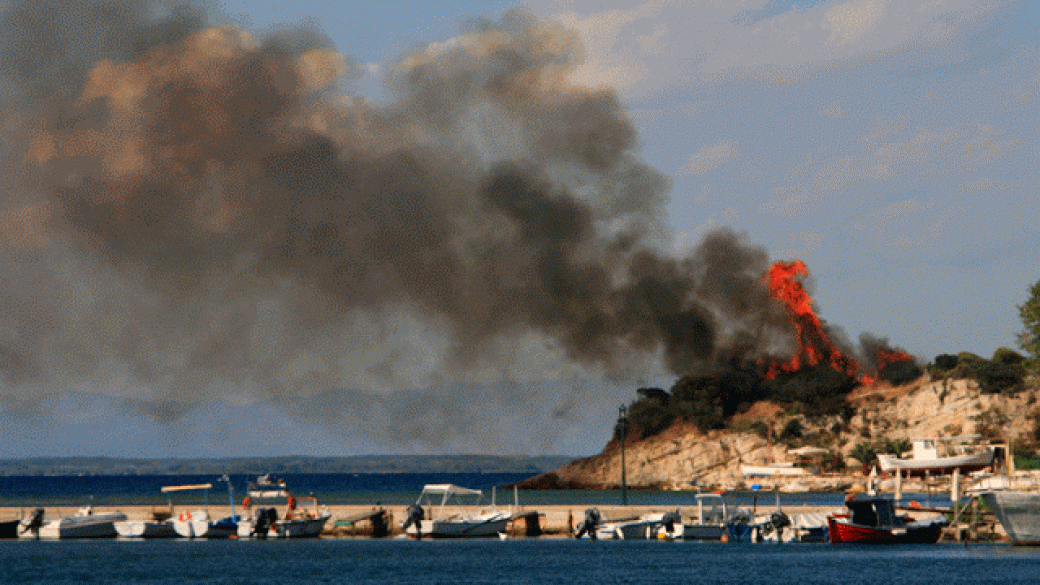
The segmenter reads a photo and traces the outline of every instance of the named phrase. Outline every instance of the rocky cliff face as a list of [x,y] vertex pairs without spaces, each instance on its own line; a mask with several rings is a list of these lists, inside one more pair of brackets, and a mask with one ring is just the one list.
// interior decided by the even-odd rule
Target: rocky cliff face
[[[1007,442],[1023,437],[1031,437],[1034,425],[1033,413],[1040,412],[1040,405],[1034,404],[1037,392],[1034,387],[1013,397],[981,393],[972,380],[930,380],[923,378],[916,383],[894,387],[878,384],[861,387],[848,398],[858,412],[848,422],[836,417],[812,419],[779,408],[760,405],[732,423],[733,430],[701,433],[690,425],[678,423],[659,435],[625,444],[626,476],[628,486],[688,489],[693,485],[734,489],[744,487],[745,480],[740,468],[741,464],[760,465],[791,460],[789,449],[806,445],[821,447],[844,459],[850,474],[861,465],[849,456],[857,444],[927,437],[947,437],[966,441]],[[611,441],[599,455],[575,461],[555,471],[524,482],[529,487],[610,488],[621,484],[621,450],[619,441]],[[748,430],[755,421],[763,421],[777,433],[795,418],[801,424],[803,436],[782,441],[770,440]],[[839,489],[852,482],[849,476],[831,475],[797,479],[806,487],[821,489]]]

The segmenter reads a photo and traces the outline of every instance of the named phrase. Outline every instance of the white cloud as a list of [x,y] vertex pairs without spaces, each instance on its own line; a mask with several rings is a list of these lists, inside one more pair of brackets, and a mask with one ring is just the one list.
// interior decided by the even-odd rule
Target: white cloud
[[1012,149],[1020,144],[1019,140],[1003,138],[1003,134],[993,126],[979,124],[976,129],[977,133],[964,144],[963,162],[974,167],[984,166],[1005,158]]
[[[1019,145],[1019,140],[1007,138],[989,125],[967,125],[913,128],[906,119],[879,118],[875,125],[867,129],[856,143],[860,152],[832,153],[823,152],[807,155],[802,163],[789,171],[775,189],[773,199],[759,208],[763,212],[793,218],[810,212],[825,199],[840,196],[845,190],[861,184],[880,184],[911,176],[918,181],[931,176],[947,176],[984,167],[1005,158],[1011,150]],[[986,184],[974,184],[976,189],[990,189]]]
[[657,91],[710,80],[713,76],[724,75],[777,77],[808,73],[816,69],[913,45],[918,47],[944,45],[961,33],[966,23],[975,22],[995,6],[979,0],[950,0],[928,3],[884,0],[856,0],[828,3],[807,10],[796,6],[778,13],[772,1],[678,3],[661,0],[650,0],[627,9],[601,10],[598,2],[573,2],[568,12],[555,12],[557,5],[546,3],[540,11],[579,33],[585,47],[585,63],[574,72],[573,81],[588,86],[611,86],[628,95],[646,95]]
[[976,180],[965,182],[961,187],[961,191],[968,192],[976,192],[980,193],[995,192],[1001,192],[1011,190],[1011,185],[999,182],[986,178],[981,178]]
[[831,32],[829,39],[832,44],[844,45],[859,41],[864,37],[877,30],[885,15],[887,2],[876,0],[856,0],[838,5],[826,10],[820,27]]
[[695,175],[699,176],[715,169],[736,158],[739,154],[737,142],[731,139],[727,139],[705,146],[691,156],[686,164],[678,171],[678,175]]

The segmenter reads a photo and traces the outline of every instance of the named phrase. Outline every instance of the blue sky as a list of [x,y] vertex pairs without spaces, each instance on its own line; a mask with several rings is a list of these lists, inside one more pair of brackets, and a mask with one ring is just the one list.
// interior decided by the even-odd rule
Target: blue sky
[[[444,42],[465,32],[465,23],[476,16],[496,20],[506,9],[522,6],[543,21],[555,20],[576,33],[585,47],[585,62],[570,74],[572,83],[616,91],[639,133],[640,158],[671,179],[662,246],[682,255],[713,229],[730,226],[777,260],[801,259],[809,266],[819,315],[854,340],[863,332],[874,333],[928,362],[937,354],[971,351],[987,357],[1000,346],[1015,347],[1014,334],[1021,326],[1016,309],[1040,274],[1038,107],[1040,100],[1040,3],[978,0],[763,2],[342,2],[222,2],[212,9],[213,18],[262,35],[284,27],[304,25],[319,28],[348,60],[363,67],[361,77],[340,87],[377,103],[388,98],[382,76],[398,57],[432,42]],[[71,454],[145,456],[332,454],[479,450],[583,455],[598,451],[608,437],[618,403],[632,398],[632,383],[598,381],[560,399],[550,383],[540,382],[494,404],[504,412],[522,402],[524,417],[511,419],[488,412],[473,421],[497,430],[470,442],[387,441],[385,429],[359,431],[351,424],[316,426],[238,393],[213,399],[167,427],[120,405],[118,396],[86,386],[51,399],[44,412],[25,420],[0,409],[5,438],[0,456]],[[523,418],[545,416],[576,396],[596,405],[546,427]]]

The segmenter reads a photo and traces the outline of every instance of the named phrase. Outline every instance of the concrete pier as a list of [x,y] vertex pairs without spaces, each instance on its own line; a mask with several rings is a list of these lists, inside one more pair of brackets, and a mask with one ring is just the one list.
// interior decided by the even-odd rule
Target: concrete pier
[[[499,505],[499,509],[511,509],[516,516],[537,514],[539,537],[572,537],[574,526],[584,519],[586,509],[593,506],[599,509],[605,520],[637,517],[647,513],[675,511],[675,506],[623,506],[590,502],[582,505],[547,505],[512,507]],[[370,516],[377,507],[370,505],[330,505],[331,518],[323,534],[330,537],[371,537],[371,526],[362,521],[347,526],[344,521]],[[963,514],[957,526],[949,528],[948,540],[965,539],[1000,540],[1006,537],[998,523],[988,520],[973,525],[966,522],[972,514]],[[96,512],[118,511],[127,515],[129,520],[151,520],[154,506],[125,506],[94,506]],[[386,512],[388,536],[392,537],[401,534],[401,525],[407,514],[407,505],[387,505],[382,507]],[[782,510],[789,515],[807,513],[824,514],[846,511],[843,506],[801,506],[784,504]],[[900,511],[921,518],[950,511],[944,508],[899,507]],[[75,514],[78,506],[47,506],[45,510],[45,520]],[[30,513],[33,508],[0,507],[0,521],[19,518]],[[207,508],[211,518],[218,519],[230,514],[229,506],[212,505]],[[525,537],[532,519],[516,523],[509,533],[516,537]],[[485,507],[458,506],[452,508],[452,513],[469,513],[489,509]],[[758,504],[758,514],[766,514],[774,509],[771,502],[763,501]],[[696,506],[681,506],[684,517],[696,513]],[[199,506],[176,507],[176,512],[189,511],[203,508]],[[242,513],[241,508],[237,507],[235,512]]]

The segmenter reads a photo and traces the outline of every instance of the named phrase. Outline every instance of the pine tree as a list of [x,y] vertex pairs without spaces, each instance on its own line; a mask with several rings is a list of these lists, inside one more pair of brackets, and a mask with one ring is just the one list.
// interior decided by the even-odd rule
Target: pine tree
[[1028,300],[1022,305],[1018,306],[1020,317],[1025,327],[1017,336],[1019,347],[1033,356],[1031,366],[1034,370],[1040,362],[1040,280],[1030,288],[1030,294]]

